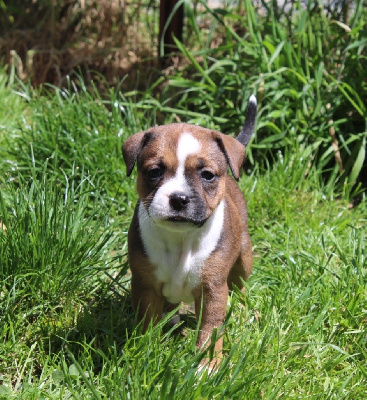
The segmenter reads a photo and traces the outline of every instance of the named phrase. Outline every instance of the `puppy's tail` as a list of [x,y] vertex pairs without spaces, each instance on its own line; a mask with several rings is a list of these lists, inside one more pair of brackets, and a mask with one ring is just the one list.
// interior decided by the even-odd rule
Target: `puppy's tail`
[[245,123],[242,129],[236,139],[246,147],[250,140],[253,133],[255,124],[257,109],[257,101],[255,95],[252,94],[249,99],[248,105],[247,107]]

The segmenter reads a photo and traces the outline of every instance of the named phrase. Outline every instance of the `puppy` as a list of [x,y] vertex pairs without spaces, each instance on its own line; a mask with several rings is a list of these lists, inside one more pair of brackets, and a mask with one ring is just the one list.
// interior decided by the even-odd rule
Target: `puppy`
[[[138,171],[137,188],[139,197],[128,234],[128,258],[132,273],[131,285],[133,305],[138,311],[138,319],[144,319],[144,330],[151,321],[155,323],[162,318],[162,311],[175,308],[180,302],[195,303],[196,318],[201,314],[201,324],[197,342],[197,349],[208,345],[213,329],[220,327],[225,318],[228,293],[233,286],[243,287],[242,281],[248,278],[252,269],[252,252],[247,223],[247,209],[244,197],[234,180],[238,180],[245,157],[245,147],[248,143],[254,130],[257,104],[253,94],[248,103],[245,125],[236,139],[213,130],[183,123],[158,126],[135,134],[124,142],[122,150],[127,169],[127,176],[131,176],[135,163]],[[214,350],[218,358],[221,354],[222,342],[221,337],[215,344]]]

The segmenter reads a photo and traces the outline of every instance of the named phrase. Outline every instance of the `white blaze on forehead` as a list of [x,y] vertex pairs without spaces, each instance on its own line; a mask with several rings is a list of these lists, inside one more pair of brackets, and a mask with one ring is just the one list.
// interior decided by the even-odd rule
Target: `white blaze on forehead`
[[188,156],[192,154],[198,153],[201,147],[199,141],[195,138],[189,133],[183,133],[180,138],[178,142],[177,153],[177,157],[179,162],[178,171],[180,168],[184,169],[185,162]]
[[149,213],[154,219],[167,216],[170,210],[169,197],[173,192],[184,192],[190,195],[190,189],[186,181],[184,173],[185,171],[185,163],[189,155],[198,153],[201,148],[200,142],[192,135],[187,132],[183,132],[179,138],[176,153],[178,165],[175,175],[161,186],[158,190],[149,208]]

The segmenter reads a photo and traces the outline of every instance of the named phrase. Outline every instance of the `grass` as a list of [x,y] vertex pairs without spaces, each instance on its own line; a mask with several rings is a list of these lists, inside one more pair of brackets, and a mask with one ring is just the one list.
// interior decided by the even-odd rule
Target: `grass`
[[[264,85],[258,120],[258,132],[249,147],[250,158],[240,182],[248,203],[250,232],[255,257],[254,270],[246,285],[246,294],[234,292],[229,299],[224,334],[224,359],[217,373],[197,372],[200,360],[207,355],[195,351],[196,324],[191,313],[184,318],[183,332],[179,335],[166,323],[170,316],[143,335],[131,307],[126,249],[126,234],[136,199],[135,180],[126,178],[120,149],[123,141],[132,134],[153,124],[180,119],[218,128],[227,133],[238,131],[241,125],[239,114],[243,111],[248,94],[254,90],[261,96],[260,76],[251,55],[247,72],[239,60],[248,43],[258,57],[272,46],[238,37],[242,42],[231,47],[232,54],[224,63],[204,49],[203,59],[196,58],[201,75],[190,72],[191,67],[172,76],[158,96],[154,90],[162,84],[162,79],[143,93],[124,93],[118,88],[106,87],[103,98],[95,87],[86,88],[82,77],[61,89],[49,87],[40,92],[18,82],[10,70],[0,74],[0,399],[202,399],[364,399],[367,394],[367,356],[366,227],[367,204],[361,184],[353,183],[339,172],[329,130],[331,120],[344,149],[364,140],[364,119],[357,115],[364,88],[345,89],[348,79],[321,73],[321,86],[316,84],[318,70],[303,61],[299,64],[311,69],[306,81],[316,86],[307,91],[298,78],[290,82],[279,73],[287,58],[278,42],[265,66],[276,69],[263,73]],[[317,104],[317,98],[325,105],[335,95],[338,103],[356,118],[349,125],[324,106],[310,115],[308,107]],[[249,13],[238,18],[252,18],[252,24],[266,24],[279,33],[285,26]],[[226,33],[227,47],[237,33],[235,24],[220,24],[223,13],[216,13],[217,22]],[[354,169],[356,181],[360,180],[362,168],[354,167],[362,150],[359,146],[348,174]],[[182,47],[183,57],[197,57],[188,47]],[[344,66],[359,65],[352,53]],[[358,51],[360,38],[347,43]],[[292,24],[304,19],[310,27],[318,21],[310,21],[306,15]],[[267,41],[276,43],[276,35],[269,35]],[[243,69],[243,75],[237,73],[235,63]],[[317,61],[320,54],[310,52]]]
[[[1,292],[1,379],[0,394],[5,398],[224,398],[363,398],[366,393],[366,338],[365,331],[367,300],[365,289],[366,273],[365,245],[366,205],[364,200],[356,208],[348,209],[348,201],[323,186],[314,169],[303,179],[306,166],[300,153],[278,157],[267,171],[259,167],[239,182],[248,200],[251,233],[255,254],[255,270],[247,284],[247,294],[234,293],[230,300],[224,342],[226,358],[217,374],[195,374],[202,355],[195,353],[195,325],[190,317],[185,337],[175,335],[161,324],[142,336],[139,327],[135,327],[130,301],[126,259],[126,232],[135,199],[134,181],[124,179],[122,163],[118,149],[121,140],[132,133],[120,116],[113,123],[104,121],[112,112],[96,99],[81,92],[63,100],[58,110],[59,93],[52,95],[31,100],[27,107],[29,120],[21,123],[15,132],[13,146],[26,141],[28,125],[38,133],[28,152],[19,152],[17,164],[14,149],[10,148],[6,154],[14,159],[2,165],[10,167],[1,182],[1,212],[2,230],[0,234],[2,287]],[[92,131],[81,116],[86,108],[107,129],[114,124],[115,135],[111,135],[109,165],[103,168],[105,150],[109,146],[98,147],[93,141],[71,140],[68,145],[78,147],[75,152],[62,149],[58,158],[50,153],[49,160],[42,163],[51,149],[46,146],[56,131],[69,130],[74,135],[88,135]],[[51,105],[59,117],[52,120],[51,129],[41,128],[48,121]],[[38,145],[44,153],[36,159],[34,150]],[[64,166],[61,172],[56,169],[56,160]],[[89,162],[94,148],[95,164]],[[71,155],[64,163],[63,153]],[[116,134],[122,129],[125,133],[120,137]]]

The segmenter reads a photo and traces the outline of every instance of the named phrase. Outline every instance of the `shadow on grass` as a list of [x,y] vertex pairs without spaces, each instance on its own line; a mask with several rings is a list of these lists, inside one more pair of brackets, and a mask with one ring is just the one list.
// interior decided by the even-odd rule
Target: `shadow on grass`
[[92,358],[97,357],[99,353],[109,354],[109,348],[114,347],[121,351],[129,337],[136,335],[136,326],[135,313],[133,309],[129,287],[129,278],[128,267],[126,263],[118,268],[117,274],[104,271],[99,282],[97,281],[94,289],[86,289],[80,294],[73,293],[72,298],[68,299],[60,299],[60,306],[48,310],[38,322],[37,337],[42,353],[56,356],[65,353],[66,347],[76,358],[87,349]]
[[[103,365],[103,360],[114,352],[121,354],[126,350],[125,345],[129,346],[129,341],[139,339],[142,334],[143,323],[138,323],[132,303],[130,290],[116,284],[116,279],[114,282],[107,284],[94,293],[91,301],[83,306],[75,305],[68,310],[64,310],[56,322],[51,320],[45,323],[39,332],[40,344],[44,354],[63,357],[66,353],[71,352],[76,360],[86,359],[86,354],[92,361],[94,372],[98,373]],[[187,336],[187,329],[195,330],[196,324],[195,315],[189,307],[181,306],[179,315],[181,321],[175,328],[171,322],[174,314],[170,315],[169,321],[165,321],[161,327],[162,338],[167,334],[178,338]]]

